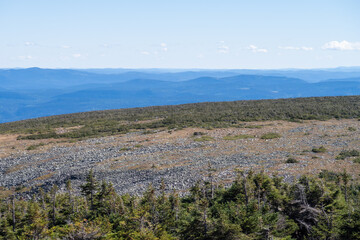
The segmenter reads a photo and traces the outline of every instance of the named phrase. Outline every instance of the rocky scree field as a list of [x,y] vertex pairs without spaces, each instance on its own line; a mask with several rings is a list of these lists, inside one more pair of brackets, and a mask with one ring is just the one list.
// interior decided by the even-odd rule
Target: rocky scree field
[[[236,127],[216,128],[206,128],[190,127],[170,130],[166,128],[133,130],[126,133],[102,137],[83,139],[53,138],[32,140],[19,138],[19,134],[11,133],[0,134],[0,194],[6,195],[16,191],[26,194],[41,187],[49,189],[53,183],[63,188],[66,181],[70,178],[75,186],[82,184],[89,170],[93,169],[97,179],[112,182],[119,193],[141,194],[151,182],[157,189],[164,178],[167,191],[177,190],[182,194],[198,180],[206,179],[210,169],[217,184],[228,184],[236,175],[234,169],[261,171],[282,176],[289,182],[302,174],[317,174],[324,170],[341,172],[345,170],[355,178],[359,177],[360,164],[358,160],[360,123],[357,119],[331,119],[326,121],[312,120],[305,120],[294,122],[278,120],[267,121],[243,122]],[[58,132],[70,132],[79,127],[57,128]],[[340,155],[352,151],[352,154]]]

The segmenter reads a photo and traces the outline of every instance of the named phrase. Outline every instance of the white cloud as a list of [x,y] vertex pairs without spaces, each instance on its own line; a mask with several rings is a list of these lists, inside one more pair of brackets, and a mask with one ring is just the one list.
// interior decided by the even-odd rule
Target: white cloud
[[308,47],[304,46],[300,47],[288,46],[283,47],[281,46],[278,48],[285,50],[299,50],[308,51],[312,51],[313,49],[312,47]]
[[344,40],[340,42],[338,41],[332,41],[325,43],[322,47],[322,49],[331,50],[360,50],[360,42],[349,42]]
[[267,53],[269,51],[266,49],[257,49],[256,52],[260,52]]
[[301,46],[301,50],[307,51],[311,51],[314,49],[311,47],[307,47],[303,46],[302,48]]
[[167,44],[165,43],[161,43],[160,46],[161,46],[161,50],[164,52],[168,51]]
[[62,45],[61,48],[66,49],[72,48],[70,46],[66,45]]
[[168,48],[166,43],[161,43],[158,45],[159,44],[153,45],[152,44],[151,49],[140,51],[140,54],[145,55],[159,55],[168,51]]
[[19,56],[18,59],[23,60],[29,60],[33,59],[33,56],[29,55],[25,56]]
[[118,43],[113,43],[107,44],[109,43],[103,43],[105,44],[101,44],[98,46],[105,48],[112,48],[121,47],[122,45]]
[[228,53],[229,51],[229,47],[224,45],[225,46],[219,46],[218,48],[218,52],[221,53]]
[[253,45],[249,45],[248,49],[252,51],[252,52],[259,53],[257,52],[262,53],[267,53],[268,51],[267,49],[261,48],[256,47],[258,46]]
[[23,44],[26,46],[34,46],[37,45],[33,42],[30,42],[28,41]]
[[218,48],[218,53],[225,54],[227,54],[228,53],[230,48],[228,48],[230,47],[226,45],[224,41],[220,41],[217,50]]
[[71,57],[78,58],[82,57],[82,54],[78,53],[76,53],[71,55],[73,56]]

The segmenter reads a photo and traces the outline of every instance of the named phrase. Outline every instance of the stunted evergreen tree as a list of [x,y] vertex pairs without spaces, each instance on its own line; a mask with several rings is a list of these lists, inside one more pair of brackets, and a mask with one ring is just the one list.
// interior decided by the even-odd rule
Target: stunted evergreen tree
[[69,208],[68,206],[69,215],[71,215],[74,211],[73,192],[72,194],[73,189],[72,187],[71,180],[68,180],[66,183],[66,188],[68,196],[68,200]]
[[56,205],[57,201],[56,203],[56,198],[58,189],[57,185],[53,185],[53,186],[50,193],[51,195],[51,203],[52,207],[51,214],[52,224],[55,225],[56,225],[56,211],[57,213]]
[[32,200],[28,202],[27,211],[24,221],[23,220],[24,226],[24,232],[22,235],[26,237],[26,239],[31,239],[35,240],[44,239],[46,235],[46,233],[49,223],[47,220],[46,211],[42,210],[38,202]]
[[86,179],[86,183],[83,185],[81,185],[81,190],[82,194],[88,198],[90,202],[90,209],[93,210],[94,210],[94,197],[98,189],[99,184],[97,180],[95,179],[94,174],[92,169],[91,169],[88,174]]

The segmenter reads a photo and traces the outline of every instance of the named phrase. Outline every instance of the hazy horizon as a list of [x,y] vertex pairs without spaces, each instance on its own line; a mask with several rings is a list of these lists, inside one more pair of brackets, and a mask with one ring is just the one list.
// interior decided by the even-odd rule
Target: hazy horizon
[[221,1],[174,1],[170,2],[162,0],[149,1],[141,0],[131,2],[110,0],[100,2],[94,1],[49,1],[41,0],[27,1],[23,0],[15,1],[4,0],[0,2],[0,24],[2,28],[2,37],[0,41],[0,68],[26,68],[30,67],[51,68],[73,68],[77,69],[92,68],[175,69],[312,69],[359,65],[360,49],[360,17],[358,13],[360,2],[355,0],[337,1],[313,1],[307,0],[299,2],[279,0],[269,2],[264,0],[248,1],[237,1],[231,0]]
[[152,67],[146,68],[136,67],[132,68],[118,67],[97,67],[81,68],[71,67],[67,68],[57,67],[40,67],[36,66],[26,67],[14,67],[0,68],[0,69],[4,70],[9,69],[29,69],[34,68],[42,69],[65,70],[82,70],[103,69],[134,70],[162,70],[179,71],[179,72],[191,70],[202,71],[202,70],[206,71],[211,70],[218,71],[225,70],[223,71],[234,70],[271,70],[280,71],[285,70],[283,71],[296,70],[330,70],[353,69],[360,69],[360,64],[359,66],[353,65],[355,66],[341,66],[317,68],[262,68],[159,68],[155,67],[151,68]]

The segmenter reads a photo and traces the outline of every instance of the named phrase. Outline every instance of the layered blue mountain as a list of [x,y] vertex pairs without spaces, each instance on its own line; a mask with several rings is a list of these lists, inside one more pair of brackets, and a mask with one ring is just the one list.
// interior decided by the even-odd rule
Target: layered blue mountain
[[[0,122],[5,122],[37,117],[86,111],[149,106],[158,105],[167,105],[211,101],[223,101],[284,98],[319,96],[360,95],[360,69],[347,69],[337,71],[333,69],[325,70],[215,70],[178,71],[168,72],[164,70],[139,70],[135,71],[117,70],[76,70],[32,68],[28,69],[6,69],[0,70]],[[294,74],[309,77],[313,74],[314,78],[305,80],[292,77]],[[278,76],[261,75],[265,73],[272,73]],[[325,77],[329,77],[329,80],[321,80]]]

